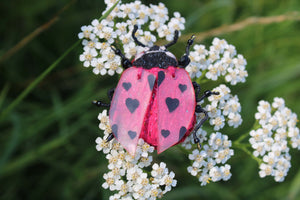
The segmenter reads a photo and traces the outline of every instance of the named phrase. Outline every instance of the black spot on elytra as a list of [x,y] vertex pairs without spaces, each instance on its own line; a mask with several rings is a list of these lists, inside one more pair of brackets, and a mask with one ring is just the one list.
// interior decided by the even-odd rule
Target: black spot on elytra
[[128,131],[128,134],[131,139],[134,139],[136,137],[137,133],[133,131]]
[[152,91],[155,81],[155,76],[151,74],[152,75],[148,75],[148,81],[151,92]]
[[187,85],[183,84],[179,84],[178,86],[180,90],[182,93],[187,89]]
[[111,128],[112,128],[112,133],[113,133],[115,138],[117,139],[118,137],[117,133],[118,135],[118,127],[115,123]]
[[179,100],[176,98],[173,99],[169,97],[167,97],[166,100],[166,104],[168,108],[169,112],[173,112],[179,105]]
[[129,111],[132,113],[137,109],[139,105],[139,101],[136,99],[127,98],[125,104],[126,102],[126,105]]
[[131,87],[132,86],[130,82],[123,82],[123,84],[122,85],[125,90],[128,91]]
[[171,131],[162,129],[161,131],[161,135],[165,138],[169,136],[170,132]]
[[160,86],[160,85],[163,81],[165,78],[165,73],[163,71],[159,71],[158,74],[158,86]]
[[183,125],[180,129],[179,134],[179,141],[182,139],[185,134],[187,130]]

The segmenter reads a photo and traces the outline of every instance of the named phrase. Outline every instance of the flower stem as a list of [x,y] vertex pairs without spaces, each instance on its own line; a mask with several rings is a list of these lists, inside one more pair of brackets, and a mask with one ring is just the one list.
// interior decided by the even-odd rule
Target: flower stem
[[202,84],[208,81],[208,79],[204,79],[203,81],[203,77],[204,78],[206,73],[207,73],[208,70],[206,69],[207,70],[203,70],[201,76],[200,77],[196,79],[196,83],[197,82]]
[[180,145],[176,145],[177,148],[181,151],[186,154],[190,154],[191,152],[182,146]]
[[120,1],[121,0],[118,0],[113,6],[102,15],[99,19],[99,21],[100,21],[108,16],[118,4]]
[[239,143],[243,140],[248,136],[250,135],[250,131],[252,130],[254,130],[258,128],[259,128],[260,125],[259,124],[257,120],[256,121],[253,126],[249,132],[247,132],[240,136],[240,137],[234,142]]
[[253,159],[257,161],[259,165],[263,162],[262,160],[254,156],[247,147],[247,144],[242,144],[236,141],[233,143],[233,147],[238,148],[242,150],[246,153]]
[[255,124],[254,122],[252,129],[251,127],[251,130],[241,135],[237,140],[233,142],[232,146],[235,148],[238,148],[242,150],[246,153],[253,159],[257,161],[259,165],[263,162],[260,158],[254,156],[250,150],[247,148],[252,146],[248,143],[241,143],[241,141],[243,141],[246,137],[250,135],[250,131],[255,129],[259,128],[260,125],[259,124],[257,120],[256,120]]
[[[288,12],[281,15],[274,16],[260,17],[252,16],[245,19],[241,21],[231,24],[227,25],[223,25],[219,27],[211,29],[207,31],[193,34],[196,36],[195,42],[200,42],[208,38],[214,37],[220,35],[237,31],[242,30],[250,26],[255,25],[260,25],[258,24],[264,25],[268,25],[274,23],[279,23],[287,21],[300,21],[300,13],[296,11],[292,12]],[[180,41],[187,41],[190,37],[190,35],[182,35],[179,40]]]
[[235,142],[239,144],[240,144],[240,142],[246,138],[248,135],[249,137],[249,133],[251,132],[247,132],[245,133],[238,138]]

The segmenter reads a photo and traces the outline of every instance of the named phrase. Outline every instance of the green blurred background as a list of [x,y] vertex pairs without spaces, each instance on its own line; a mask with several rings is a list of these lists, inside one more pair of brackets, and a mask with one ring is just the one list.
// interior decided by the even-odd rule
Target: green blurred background
[[[0,199],[107,199],[111,193],[101,187],[103,180],[102,176],[107,170],[107,162],[103,154],[95,150],[95,138],[103,134],[98,128],[97,114],[102,110],[91,105],[92,99],[102,99],[107,100],[106,91],[116,85],[118,77],[103,77],[94,75],[91,70],[83,67],[79,60],[79,56],[82,51],[80,44],[19,104],[0,123]],[[0,62],[0,112],[4,109],[33,81],[68,48],[78,40],[77,35],[82,25],[87,25],[95,18],[99,18],[105,7],[101,0],[70,1],[66,0],[57,1],[51,0],[15,0],[0,2],[0,56],[37,28],[51,20],[64,6],[72,2],[70,6],[61,13],[58,20],[18,51]],[[242,107],[243,124],[237,129],[225,128],[222,132],[229,135],[230,139],[234,140],[241,134],[249,131],[253,123],[257,102],[262,99],[270,101],[277,95],[286,99],[286,105],[299,115],[300,107],[298,100],[300,96],[300,24],[299,19],[264,25],[256,24],[246,27],[239,31],[218,35],[237,47],[238,53],[243,54],[248,63],[247,68],[249,74],[246,83],[231,87],[233,94],[238,94]],[[165,199],[300,199],[300,162],[299,151],[291,150],[292,166],[284,182],[276,183],[272,177],[261,179],[258,175],[258,164],[243,152],[235,149],[235,156],[228,161],[232,167],[232,178],[226,182],[211,183],[202,188],[196,178],[188,174],[186,168],[189,164],[187,155],[174,146],[154,160],[167,162],[168,168],[176,172],[177,187],[166,195]],[[225,25],[229,25],[254,16],[274,16],[300,10],[300,0],[295,0],[174,0],[164,1],[170,12],[179,11],[187,20],[184,35],[203,32]],[[181,40],[171,50],[178,56],[182,55],[186,42]],[[200,43],[209,46],[213,37],[208,37]],[[207,89],[213,87],[204,83],[203,88]],[[157,4],[158,1],[143,1],[143,2]]]

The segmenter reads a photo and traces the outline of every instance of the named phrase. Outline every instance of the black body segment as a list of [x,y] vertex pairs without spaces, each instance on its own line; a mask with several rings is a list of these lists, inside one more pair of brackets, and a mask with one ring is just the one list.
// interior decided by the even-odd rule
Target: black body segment
[[174,66],[174,67],[178,66],[177,60],[169,56],[163,51],[157,51],[159,52],[150,53],[146,53],[140,58],[136,60],[132,63],[133,66],[140,67],[147,69],[152,69],[150,68],[158,67],[164,69],[168,68],[170,66]]

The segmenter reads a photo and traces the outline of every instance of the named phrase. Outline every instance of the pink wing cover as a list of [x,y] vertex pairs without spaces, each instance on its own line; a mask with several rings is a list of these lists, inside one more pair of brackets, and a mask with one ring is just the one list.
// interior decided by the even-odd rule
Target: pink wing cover
[[190,78],[187,72],[183,69],[179,68],[170,67],[166,70],[158,72],[158,84],[159,84],[157,93],[158,109],[158,142],[157,149],[158,153],[160,153],[172,146],[178,143],[185,135],[191,124],[193,124],[196,103],[195,98],[195,94],[193,86]]
[[149,103],[151,100],[153,87],[156,77],[148,71],[138,68],[132,67],[125,70],[122,75],[116,88],[114,94],[111,104],[111,107],[109,112],[110,124],[114,135],[118,142],[132,155],[134,155],[136,150],[137,144],[144,124],[144,120],[147,110]]

